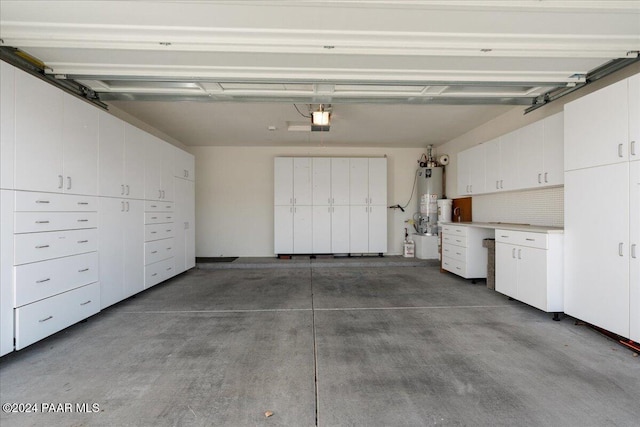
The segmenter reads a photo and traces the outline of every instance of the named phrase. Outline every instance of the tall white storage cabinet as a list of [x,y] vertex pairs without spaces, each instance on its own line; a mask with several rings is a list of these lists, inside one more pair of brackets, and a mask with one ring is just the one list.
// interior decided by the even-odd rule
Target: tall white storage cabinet
[[640,326],[638,314],[640,307],[640,281],[638,277],[638,254],[640,214],[638,208],[639,191],[638,186],[638,133],[640,93],[639,75],[635,75],[565,105],[565,312],[573,316],[635,341],[640,340]]
[[276,157],[274,163],[274,250],[277,255],[287,254],[356,253],[385,253],[387,249],[387,230],[386,201],[387,167],[386,158],[302,158]]
[[176,275],[196,266],[195,265],[195,174],[194,156],[176,148],[176,162],[174,172],[175,202],[175,244],[176,248],[175,255],[175,261]]
[[13,315],[14,299],[13,274],[13,249],[14,241],[13,237],[14,229],[14,191],[2,189],[0,192],[0,356],[8,353],[12,351],[14,346],[13,342],[14,336],[14,319]]

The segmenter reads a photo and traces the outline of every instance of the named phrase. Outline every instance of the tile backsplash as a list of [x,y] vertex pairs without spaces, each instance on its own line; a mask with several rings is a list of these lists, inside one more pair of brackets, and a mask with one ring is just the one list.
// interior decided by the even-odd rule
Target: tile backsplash
[[472,202],[473,221],[480,222],[500,222],[523,223],[534,225],[553,226],[564,227],[564,187],[554,187],[556,188],[539,189],[474,196]]

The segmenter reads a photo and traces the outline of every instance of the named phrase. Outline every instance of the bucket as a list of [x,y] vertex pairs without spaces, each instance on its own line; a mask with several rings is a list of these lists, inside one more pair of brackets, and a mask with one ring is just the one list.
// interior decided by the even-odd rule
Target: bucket
[[405,240],[403,246],[404,247],[403,256],[409,258],[414,258],[415,256],[415,244],[413,240]]

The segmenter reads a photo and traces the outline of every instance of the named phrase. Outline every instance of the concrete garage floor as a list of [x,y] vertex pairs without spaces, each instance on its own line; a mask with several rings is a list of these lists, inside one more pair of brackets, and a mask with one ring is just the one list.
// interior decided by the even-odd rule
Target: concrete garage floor
[[[358,259],[348,260],[293,260],[284,268],[273,268],[287,261],[275,260],[262,266],[255,260],[238,260],[233,268],[221,266],[192,270],[25,349],[0,359],[0,400],[4,403],[98,403],[99,413],[0,414],[1,426],[268,426],[411,426],[434,425],[463,426],[637,426],[640,419],[640,358],[568,317],[553,323],[551,316],[487,289],[482,281],[476,285],[449,274],[441,274],[433,263],[421,262],[409,267],[400,259]],[[263,416],[267,409],[275,413],[270,419]]]

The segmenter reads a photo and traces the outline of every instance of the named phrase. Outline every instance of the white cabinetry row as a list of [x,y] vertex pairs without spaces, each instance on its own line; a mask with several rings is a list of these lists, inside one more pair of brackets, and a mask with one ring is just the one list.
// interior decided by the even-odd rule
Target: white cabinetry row
[[635,341],[640,341],[640,106],[640,75],[636,74],[565,105],[565,299],[565,311],[575,317]]
[[473,195],[511,190],[517,190],[562,185],[563,181],[563,113],[558,113],[510,133],[458,153],[458,195]]
[[276,254],[343,253],[383,253],[387,251],[387,210],[386,203],[387,165],[386,158],[304,158],[276,157],[274,163],[274,250]]
[[28,345],[195,265],[194,198],[194,156],[135,127],[84,101],[70,95],[40,79],[0,61],[0,218],[0,355]]

